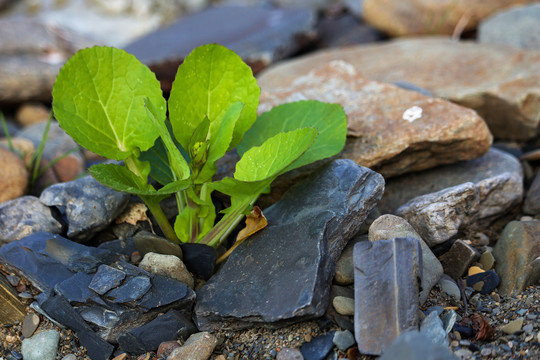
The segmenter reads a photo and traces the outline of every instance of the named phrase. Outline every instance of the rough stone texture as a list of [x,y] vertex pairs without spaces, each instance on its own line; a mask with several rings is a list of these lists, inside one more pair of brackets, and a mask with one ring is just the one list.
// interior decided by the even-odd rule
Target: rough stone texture
[[528,214],[536,214],[540,213],[540,171],[538,171],[528,191],[523,204],[523,211]]
[[364,354],[379,355],[403,332],[417,329],[419,304],[418,299],[420,283],[422,275],[421,256],[421,248],[418,240],[406,238],[396,238],[389,240],[381,240],[373,242],[360,242],[355,245],[354,252],[355,278],[355,336],[359,351]]
[[7,149],[0,147],[0,159],[3,159],[0,163],[0,203],[17,198],[24,195],[26,192],[28,184],[28,177],[29,175],[23,160],[16,154]]
[[172,352],[167,358],[167,360],[205,360],[209,358],[218,342],[216,337],[208,332],[200,332],[190,336],[183,346],[175,349]]
[[439,259],[444,269],[444,273],[456,280],[459,280],[466,272],[469,267],[479,258],[479,254],[477,250],[463,241],[464,240],[457,239],[448,251],[439,257]]
[[430,338],[433,343],[445,346],[448,346],[448,335],[443,327],[443,323],[436,311],[433,311],[424,318],[420,326],[420,332],[425,334],[426,336]]
[[[183,60],[195,47],[209,43],[218,43],[234,51],[256,72],[276,61],[292,54],[300,49],[302,44],[300,38],[311,36],[315,22],[315,14],[312,10],[297,8],[282,9],[257,6],[218,6],[180,19],[171,25],[137,40],[126,47],[126,51],[135,55],[139,60],[148,65],[157,75],[164,89],[169,89],[175,77],[178,66]],[[228,25],[223,27],[215,27],[216,23]]]
[[422,289],[419,296],[420,303],[423,304],[429,295],[431,289],[439,280],[443,274],[443,267],[425,242],[409,223],[405,219],[395,216],[387,214],[376,219],[371,225],[369,229],[369,241],[388,240],[400,237],[414,238],[418,240],[422,249],[422,279],[421,283]]
[[192,276],[186,268],[184,264],[177,256],[152,253],[147,253],[139,264],[139,267],[151,273],[162,275],[179,281],[186,284],[193,290],[194,285],[194,280]]
[[499,12],[481,22],[478,31],[478,41],[482,43],[502,44],[518,48],[540,50],[540,4],[532,4],[525,6],[514,7],[505,11]]
[[518,293],[524,290],[527,286],[535,284],[540,280],[540,239],[540,221],[511,221],[504,229],[493,250],[493,255],[496,260],[495,267],[500,278],[499,293],[502,295],[509,295],[513,293]]
[[198,300],[195,310],[195,317],[199,329],[206,330],[218,328],[239,328],[249,326],[277,326],[322,315],[328,306],[330,285],[334,274],[335,263],[347,242],[358,230],[370,211],[382,195],[384,184],[382,177],[368,169],[360,167],[350,160],[336,160],[289,190],[280,201],[264,211],[269,225],[236,248],[220,271],[216,274],[197,292]]
[[[368,167],[387,177],[430,168],[435,166],[478,157],[488,151],[491,143],[491,136],[483,120],[473,111],[436,98],[425,96],[417,92],[408,91],[392,85],[371,81],[365,78],[352,65],[341,61],[334,61],[315,69],[306,76],[297,78],[290,86],[270,88],[264,86],[260,101],[259,112],[264,112],[279,104],[306,99],[310,99],[341,104],[346,112],[348,121],[348,137],[346,145],[341,156],[352,159],[360,165]],[[410,121],[405,119],[404,113],[414,106],[420,107],[422,112],[420,118]]]
[[325,359],[334,346],[333,340],[335,333],[334,331],[317,336],[310,341],[305,343],[301,346],[300,350],[305,360],[320,360]]
[[24,196],[19,198],[5,202],[0,205],[0,245],[17,240],[21,239],[31,234],[38,232],[61,233],[62,229],[62,224],[57,220],[53,216],[50,208],[42,204],[39,199],[33,196]]
[[313,69],[334,60],[345,60],[371,79],[384,82],[407,81],[431,91],[436,95],[473,109],[484,119],[495,137],[509,139],[529,139],[538,134],[538,126],[540,122],[540,51],[525,51],[502,46],[469,42],[459,42],[446,38],[435,37],[433,38],[414,38],[370,45],[324,50],[276,65],[259,76],[259,84],[263,90],[279,87],[285,88],[291,85],[296,78],[307,74]]
[[480,191],[479,205],[481,217],[491,217],[503,213],[520,202],[523,195],[523,170],[521,164],[514,156],[496,149],[492,148],[487,154],[474,160],[464,161],[416,173],[412,173],[387,180],[385,193],[377,208],[382,213],[395,213],[396,209],[408,201],[418,196],[435,192],[471,181]]
[[378,28],[393,36],[405,36],[425,34],[441,34],[452,35],[458,24],[463,23],[463,30],[473,30],[480,21],[495,12],[510,6],[531,2],[535,0],[463,0],[451,1],[429,0],[363,0],[363,15],[366,20]]
[[102,230],[107,226],[123,211],[129,200],[130,195],[125,193],[121,193],[111,189],[101,184],[90,176],[87,176],[70,182],[53,185],[43,191],[40,197],[40,201],[49,206],[56,206],[65,217],[68,224],[67,236],[72,239],[83,240],[88,240],[96,233]]
[[449,347],[433,343],[430,337],[417,331],[410,331],[399,336],[386,350],[379,360],[393,360],[397,359],[404,360],[416,360],[420,359],[427,360],[457,360],[457,359],[448,348]]
[[21,351],[22,355],[25,360],[55,360],[60,337],[59,331],[53,330],[45,330],[47,331],[42,331],[29,338],[23,340]]
[[334,282],[339,285],[350,285],[354,283],[354,274],[353,253],[354,245],[359,241],[366,241],[368,240],[366,235],[362,234],[363,235],[356,236],[348,242],[341,254],[336,264]]

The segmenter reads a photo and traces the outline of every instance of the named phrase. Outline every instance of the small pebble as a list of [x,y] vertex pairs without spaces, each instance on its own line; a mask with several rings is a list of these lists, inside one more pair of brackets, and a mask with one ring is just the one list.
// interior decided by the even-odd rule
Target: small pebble
[[25,317],[23,321],[21,333],[26,338],[28,338],[32,336],[39,325],[40,320],[39,316],[33,313],[31,314],[27,314]]
[[337,312],[342,315],[354,315],[354,309],[355,305],[354,303],[354,299],[346,297],[340,296],[336,296],[333,300],[333,305],[336,311]]
[[355,340],[354,335],[348,330],[344,330],[346,331],[336,331],[335,336],[334,334],[333,342],[339,350],[344,351],[345,351],[349,348],[354,345],[356,341]]
[[304,360],[304,358],[302,354],[299,350],[292,348],[283,348],[277,353],[276,360]]
[[500,330],[507,334],[513,334],[521,330],[522,328],[523,323],[524,319],[521,317],[519,318],[514,320],[503,326],[502,326]]
[[459,358],[464,360],[467,359],[471,359],[473,355],[473,354],[470,350],[466,349],[459,349],[453,352]]
[[72,354],[69,354],[65,356],[61,359],[64,360],[77,360],[77,359],[76,355]]

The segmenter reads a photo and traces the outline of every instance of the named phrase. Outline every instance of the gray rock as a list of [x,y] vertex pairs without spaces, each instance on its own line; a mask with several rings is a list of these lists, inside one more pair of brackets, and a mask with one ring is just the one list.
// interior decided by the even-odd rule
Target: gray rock
[[141,256],[145,256],[146,254],[151,252],[159,254],[172,255],[176,255],[179,259],[183,259],[183,255],[181,247],[177,244],[170,241],[163,237],[155,235],[149,232],[145,231],[139,231],[133,238],[134,243]]
[[85,177],[69,182],[54,185],[44,190],[40,197],[40,201],[49,206],[56,206],[65,217],[68,224],[68,237],[79,240],[89,240],[93,235],[107,226],[123,211],[129,200],[130,195],[113,190],[99,183],[90,176]]
[[277,353],[276,360],[304,360],[304,358],[302,354],[299,350],[292,348],[283,348]]
[[146,254],[139,264],[139,267],[151,273],[169,277],[184,283],[193,290],[194,284],[194,280],[192,276],[186,268],[184,264],[177,256],[158,254],[150,252]]
[[22,355],[25,360],[52,360],[56,359],[57,350],[60,338],[60,334],[55,330],[45,330],[47,331],[42,331],[29,338],[23,340],[21,351]]
[[441,313],[441,318],[445,332],[448,334],[452,331],[453,327],[457,320],[458,314],[452,309],[451,309],[444,311],[442,315]]
[[103,295],[110,290],[120,285],[126,276],[126,274],[120,270],[107,265],[100,265],[96,273],[92,278],[90,283],[88,285],[88,289],[95,291],[98,295]]
[[337,296],[332,299],[333,306],[337,313],[343,315],[354,315],[355,305],[354,299],[352,298],[341,296]]
[[435,344],[446,346],[448,346],[448,336],[446,331],[443,327],[443,323],[439,316],[438,312],[431,312],[422,322],[420,326],[420,332],[424,334]]
[[62,232],[62,224],[53,216],[50,208],[42,204],[39,199],[33,196],[23,196],[0,204],[0,245],[21,239],[34,233],[41,232],[46,232],[58,234]]
[[120,286],[116,288],[111,290],[105,294],[105,298],[109,299],[114,302],[119,303],[126,303],[138,300],[150,290],[151,286],[150,278],[145,276],[128,276]]
[[461,292],[458,286],[454,280],[447,275],[442,277],[439,281],[439,285],[440,285],[442,290],[447,294],[453,297],[458,302],[461,298]]
[[300,350],[305,360],[322,360],[326,358],[326,357],[334,346],[333,340],[335,332],[332,331],[315,337],[309,342],[305,343],[301,346]]
[[439,257],[445,273],[452,278],[456,280],[460,279],[466,272],[469,267],[478,259],[480,255],[477,250],[462,240],[458,239],[452,245],[448,251]]
[[92,299],[96,299],[96,295],[89,287],[93,277],[92,275],[82,272],[78,272],[71,277],[57,284],[54,288],[56,292],[62,295],[71,303],[75,302],[80,303],[84,303]]
[[530,4],[530,5],[514,7],[505,11],[501,11],[481,22],[478,29],[478,41],[482,43],[501,44],[523,49],[540,50],[540,4]]
[[355,275],[355,336],[359,351],[366,354],[380,355],[401,333],[418,328],[419,289],[422,275],[421,260],[421,248],[418,240],[407,238],[397,238],[389,240],[381,240],[374,242],[360,242],[355,245],[354,253]]
[[493,250],[493,255],[496,260],[496,270],[500,278],[499,293],[502,295],[509,295],[523,291],[527,286],[537,284],[540,280],[540,246],[538,246],[538,240],[540,237],[540,221],[513,221],[507,224],[502,233]]
[[418,240],[422,249],[422,280],[421,284],[422,288],[419,297],[420,304],[423,304],[427,299],[432,288],[439,280],[443,274],[443,267],[439,261],[421,237],[405,219],[387,214],[376,219],[371,225],[369,229],[369,241],[386,240],[401,237],[413,238]]
[[333,338],[333,342],[339,350],[344,351],[345,351],[356,343],[355,342],[354,335],[348,330],[344,330],[346,331],[336,331]]
[[527,214],[535,215],[540,213],[540,171],[538,171],[528,191],[523,204],[523,211]]
[[397,359],[404,360],[416,360],[420,359],[427,360],[458,360],[447,347],[433,343],[429,337],[417,331],[411,331],[405,333],[400,336],[390,345],[379,359],[382,360],[393,360]]
[[220,271],[209,280],[198,292],[198,301],[195,310],[195,317],[199,329],[230,328],[239,328],[252,325],[273,326],[321,316],[328,306],[330,284],[333,277],[336,262],[346,243],[358,230],[370,211],[381,197],[384,187],[384,181],[380,175],[349,160],[335,160],[304,181],[291,188],[279,202],[264,211],[269,224],[266,228],[243,243],[233,252]]
[[336,267],[334,279],[335,283],[342,285],[349,285],[354,283],[354,276],[353,253],[354,245],[359,241],[366,241],[368,236],[357,236],[352,239],[348,242],[336,264]]

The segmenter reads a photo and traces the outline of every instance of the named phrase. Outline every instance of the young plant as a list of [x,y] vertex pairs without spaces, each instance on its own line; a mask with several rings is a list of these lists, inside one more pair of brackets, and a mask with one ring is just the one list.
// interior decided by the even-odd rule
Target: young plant
[[[311,101],[304,101],[278,106],[257,118],[260,90],[250,68],[232,51],[217,44],[196,47],[179,68],[168,101],[163,98],[159,82],[151,71],[133,56],[121,50],[108,47],[94,47],[79,51],[61,69],[53,89],[53,109],[60,126],[81,145],[94,152],[114,160],[123,160],[124,164],[103,164],[91,166],[90,172],[98,181],[117,190],[138,195],[147,205],[167,238],[177,242],[198,242],[217,247],[251,209],[260,194],[268,190],[273,180],[281,174],[317,160],[332,156],[342,151],[346,136],[346,117],[340,105]],[[216,172],[216,161],[236,147],[240,156],[234,175],[218,181],[211,180]],[[159,205],[160,201],[172,194],[176,197],[179,213],[172,228]],[[231,206],[223,211],[224,215],[216,224],[216,212],[210,196],[214,190],[230,196]],[[162,186],[158,190],[148,182],[149,176]]]

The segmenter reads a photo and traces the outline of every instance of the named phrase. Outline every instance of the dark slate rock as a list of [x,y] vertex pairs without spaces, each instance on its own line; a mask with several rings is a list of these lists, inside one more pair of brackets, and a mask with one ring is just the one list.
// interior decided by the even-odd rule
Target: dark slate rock
[[[178,66],[183,60],[195,47],[210,43],[218,43],[234,51],[257,72],[274,62],[295,53],[299,48],[298,38],[302,35],[312,31],[316,20],[314,12],[310,10],[298,8],[281,9],[252,6],[220,6],[211,8],[181,19],[169,26],[137,40],[125,48],[127,52],[131,53],[144,63],[150,66],[165,87],[168,91],[175,76]],[[225,26],[215,27],[216,22]]]
[[80,343],[86,347],[88,356],[93,360],[108,360],[114,350],[114,346],[110,344],[98,337],[80,315],[74,310],[66,299],[60,295],[48,297],[41,305],[42,309],[52,318],[76,332]]
[[143,276],[129,276],[124,280],[123,284],[116,288],[111,290],[106,294],[105,293],[105,298],[117,303],[123,303],[128,302],[135,301],[141,298],[151,287],[151,282],[149,277]]
[[468,326],[460,325],[456,325],[458,324],[454,325],[453,330],[458,332],[462,335],[461,336],[468,338],[472,337],[475,333],[473,328]]
[[151,289],[141,298],[136,303],[136,305],[146,310],[160,307],[175,303],[175,309],[178,309],[182,311],[190,311],[195,299],[195,293],[185,284],[176,280],[155,274],[151,280],[152,284]]
[[197,330],[191,321],[179,312],[174,310],[170,310],[163,315],[157,317],[150,322],[144,325],[119,336],[118,341],[121,349],[126,352],[134,354],[139,354],[157,350],[160,344],[165,341],[180,339],[186,340],[189,336],[197,331]]
[[198,292],[198,302],[194,311],[198,329],[207,330],[218,328],[241,328],[249,326],[276,326],[322,315],[328,305],[330,287],[336,263],[346,243],[357,231],[384,191],[384,180],[380,175],[366,168],[360,167],[350,160],[335,160],[289,190],[279,202],[264,211],[269,225],[236,248],[219,272],[210,279]]
[[525,213],[533,215],[540,214],[540,171],[538,171],[528,191],[523,204],[523,210]]
[[428,336],[417,331],[411,331],[402,334],[388,347],[379,359],[382,360],[393,360],[397,359],[404,360],[416,360],[420,359],[427,360],[458,360],[446,346],[433,343]]
[[53,215],[50,208],[41,203],[39,199],[33,196],[24,196],[0,204],[0,245],[17,240],[21,239],[33,233],[42,232],[54,233],[58,234],[62,232],[63,226]]
[[455,280],[459,279],[465,274],[467,270],[480,256],[479,252],[474,248],[462,240],[459,239],[454,242],[449,250],[438,258],[439,259],[443,267],[445,275],[446,274]]
[[177,244],[170,241],[163,237],[155,235],[149,232],[145,231],[140,231],[134,236],[132,240],[136,248],[139,252],[141,257],[145,255],[150,252],[161,254],[170,255],[174,255],[183,260],[183,255],[181,247]]
[[56,206],[65,217],[68,227],[67,236],[72,239],[85,240],[90,239],[94,234],[108,226],[123,210],[128,203],[130,195],[113,190],[101,184],[90,176],[87,176],[76,180],[51,186],[44,190],[39,199],[45,204],[49,206]]
[[317,45],[321,48],[339,47],[369,43],[383,40],[387,37],[374,27],[368,25],[356,17],[347,13],[336,16],[328,16],[318,20],[317,27],[318,38]]
[[131,256],[137,249],[133,240],[133,238],[128,238],[124,240],[122,239],[113,240],[102,243],[98,246],[99,249],[103,249],[119,254],[123,255],[127,257],[131,257]]
[[417,239],[409,238],[397,238],[390,240],[379,240],[375,242],[358,242],[354,249],[355,285],[355,336],[360,353],[379,355],[403,332],[418,329],[419,289],[422,275],[421,258],[421,248]]
[[120,285],[126,276],[125,272],[122,271],[107,265],[100,265],[96,273],[93,277],[91,281],[88,285],[89,289],[93,290],[100,295],[104,295],[108,291]]
[[328,333],[314,337],[310,342],[306,343],[301,346],[300,350],[305,360],[320,360],[324,359],[329,353],[334,346],[333,340],[334,338],[335,332],[328,332]]
[[205,244],[191,243],[182,243],[182,249],[184,256],[183,261],[187,269],[194,274],[208,280],[214,273],[216,265],[217,254],[214,248]]
[[78,272],[78,273],[56,285],[55,287],[55,291],[63,296],[71,303],[75,302],[82,303],[86,302],[95,296],[95,293],[89,289],[89,285],[92,280],[92,275],[82,272]]
[[494,270],[487,271],[468,276],[467,275],[466,282],[467,280],[467,285],[476,289],[475,285],[481,282],[482,283],[479,292],[482,294],[491,294],[492,290],[493,292],[499,284],[499,277]]

